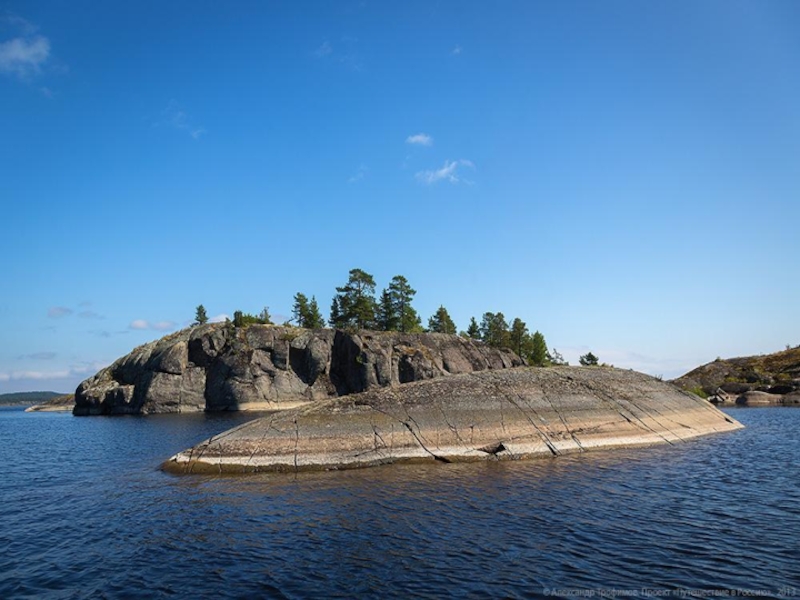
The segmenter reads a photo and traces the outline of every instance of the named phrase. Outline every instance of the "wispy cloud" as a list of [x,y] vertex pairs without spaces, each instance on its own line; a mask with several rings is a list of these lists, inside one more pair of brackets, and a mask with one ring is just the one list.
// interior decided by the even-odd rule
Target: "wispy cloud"
[[23,360],[27,359],[34,360],[52,360],[58,355],[54,352],[45,352],[38,352],[30,354],[17,356],[18,360]]
[[323,58],[333,53],[333,48],[328,41],[324,41],[313,53],[316,58]]
[[350,36],[342,36],[335,47],[330,41],[326,40],[312,52],[312,56],[317,59],[324,60],[328,60],[342,65],[354,71],[361,71],[363,67],[360,56],[356,49],[358,41],[358,39]]
[[419,133],[417,134],[411,135],[406,138],[406,143],[414,145],[429,146],[433,146],[433,137],[427,134],[423,133]]
[[473,163],[466,159],[453,160],[455,161],[445,160],[444,164],[441,168],[434,170],[428,170],[417,172],[415,176],[417,180],[424,184],[431,185],[441,181],[447,181],[453,184],[461,183],[472,184],[473,182],[464,178],[460,173],[461,167],[466,167],[471,169],[475,168]]
[[162,112],[162,119],[161,123],[180,131],[187,133],[194,139],[197,140],[208,132],[204,127],[197,125],[183,109],[177,101],[173,99]]
[[364,179],[368,172],[368,168],[362,163],[358,168],[355,174],[348,179],[348,183],[355,183]]
[[133,320],[129,325],[129,328],[135,330],[169,331],[175,329],[176,323],[172,321],[161,321],[153,322],[141,319]]
[[102,362],[87,362],[80,364],[70,366],[66,368],[48,371],[38,370],[25,370],[0,372],[0,382],[32,380],[40,381],[47,380],[57,380],[91,375],[108,365]]
[[45,36],[34,36],[30,38],[15,38],[0,44],[0,71],[15,75],[21,78],[28,78],[40,72],[42,66],[50,55],[50,42]]
[[227,314],[223,313],[209,319],[210,324],[211,323],[219,323],[227,321],[225,320],[230,320],[230,316]]
[[130,330],[115,331],[101,330],[91,330],[87,333],[102,338],[110,338],[113,336],[130,334]]
[[94,319],[101,320],[105,318],[103,315],[101,315],[94,311],[90,310],[86,310],[79,312],[77,316],[81,318],[88,319]]
[[60,318],[71,315],[74,311],[70,308],[65,307],[61,306],[56,306],[48,309],[47,317],[52,318]]
[[16,37],[0,42],[0,72],[16,76],[22,79],[30,79],[41,72],[43,66],[50,56],[50,42],[48,38],[37,33],[38,27],[24,19],[14,15],[6,15],[0,18],[0,22],[17,33]]
[[461,54],[463,50],[463,49],[460,45],[456,45],[451,51],[451,55],[456,56]]

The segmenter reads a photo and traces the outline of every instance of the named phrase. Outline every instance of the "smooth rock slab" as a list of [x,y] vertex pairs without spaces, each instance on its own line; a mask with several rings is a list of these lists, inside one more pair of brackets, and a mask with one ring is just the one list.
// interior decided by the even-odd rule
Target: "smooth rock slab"
[[340,469],[410,461],[464,461],[532,458],[611,447],[677,443],[694,437],[741,428],[741,424],[698,397],[646,375],[631,371],[594,367],[563,367],[546,369],[522,368],[479,372],[400,385],[324,401],[249,422],[214,437],[169,459],[162,468],[175,473],[230,473]]

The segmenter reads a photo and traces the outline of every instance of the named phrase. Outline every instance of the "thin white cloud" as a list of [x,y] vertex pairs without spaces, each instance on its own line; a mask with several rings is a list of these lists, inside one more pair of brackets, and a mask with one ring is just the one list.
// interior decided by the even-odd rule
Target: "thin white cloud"
[[15,75],[24,79],[40,73],[43,65],[50,55],[50,42],[46,37],[39,35],[25,37],[19,37],[0,43],[0,72]]
[[98,330],[90,330],[89,333],[98,337],[105,338],[110,338],[117,335],[125,335],[129,333],[129,330],[118,331]]
[[101,320],[105,318],[104,316],[99,314],[94,311],[90,310],[86,310],[79,312],[77,316],[81,318],[90,319],[94,319]]
[[331,61],[342,65],[354,71],[362,71],[363,68],[360,56],[357,50],[358,39],[350,36],[342,36],[336,48],[327,40],[312,52],[312,56],[317,59]]
[[362,163],[358,168],[356,172],[353,176],[348,179],[348,183],[355,183],[364,179],[368,172],[368,168]]
[[315,57],[319,58],[323,58],[331,54],[332,54],[333,50],[332,46],[328,41],[324,41],[313,53]]
[[46,352],[38,352],[30,354],[17,356],[18,360],[30,359],[31,360],[51,360],[57,357],[55,352],[44,351]]
[[456,56],[461,54],[463,50],[463,49],[460,45],[456,45],[452,50],[450,54]]
[[186,112],[182,108],[177,101],[173,99],[162,112],[162,123],[177,130],[182,131],[189,134],[193,139],[197,140],[208,132],[205,128],[194,123]]
[[419,133],[417,134],[408,136],[406,139],[406,143],[416,145],[428,146],[432,146],[433,142],[433,137],[427,134],[423,133]]
[[210,324],[211,323],[216,323],[225,322],[226,320],[230,320],[230,316],[224,313],[223,313],[209,319]]
[[163,321],[151,322],[147,320],[138,319],[133,321],[129,324],[129,328],[135,330],[169,331],[175,329],[176,323],[172,321]]
[[474,164],[469,160],[463,159],[453,161],[447,160],[441,168],[434,170],[429,170],[417,172],[415,176],[417,180],[424,184],[431,185],[441,181],[447,181],[453,184],[463,182],[469,184],[473,183],[471,181],[463,178],[459,171],[460,167],[466,167],[474,170]]
[[31,370],[10,371],[0,372],[0,382],[31,380],[41,381],[44,380],[53,380],[92,375],[107,365],[106,363],[98,362],[87,362],[87,363],[71,366],[67,368],[49,371]]
[[52,318],[61,318],[73,314],[73,310],[69,308],[61,306],[56,306],[48,309],[47,317]]

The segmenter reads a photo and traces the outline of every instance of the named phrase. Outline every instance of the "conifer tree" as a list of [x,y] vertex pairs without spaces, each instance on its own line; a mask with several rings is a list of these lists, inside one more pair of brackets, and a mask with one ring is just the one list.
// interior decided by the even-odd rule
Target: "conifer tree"
[[544,336],[538,330],[533,335],[531,349],[529,359],[532,365],[543,367],[548,365],[549,361],[549,355]]
[[208,318],[205,307],[201,304],[196,307],[196,311],[195,324],[202,325],[208,322]]
[[309,305],[307,297],[303,293],[299,292],[295,294],[293,301],[292,314],[292,319],[298,327],[306,327],[305,323],[308,317],[309,311]]
[[481,331],[475,317],[471,317],[470,322],[468,328],[466,332],[466,336],[471,339],[476,340],[481,339]]
[[336,328],[340,328],[345,326],[340,307],[339,298],[335,296],[332,300],[330,311],[329,319],[329,323],[331,327]]
[[387,289],[384,293],[388,292],[389,300],[391,304],[393,316],[397,323],[394,329],[404,332],[410,332],[421,331],[421,321],[416,311],[411,304],[416,291],[410,285],[405,277],[401,275],[396,275],[392,279]]
[[527,348],[530,344],[530,338],[527,326],[525,322],[518,318],[515,318],[512,324],[510,333],[509,334],[509,340],[512,348],[521,358],[525,356]]
[[508,325],[502,312],[495,313],[487,312],[483,316],[480,328],[481,339],[489,345],[495,347],[508,347],[510,341],[509,336]]
[[440,333],[455,334],[457,330],[455,324],[444,306],[440,305],[435,314],[429,318],[428,325],[429,332]]
[[320,311],[315,297],[313,295],[308,307],[308,313],[306,321],[303,327],[311,329],[316,329],[325,327],[325,323]]
[[377,329],[384,331],[398,331],[400,326],[400,321],[396,313],[391,294],[388,289],[384,289],[378,302],[376,319]]
[[373,276],[360,269],[352,269],[349,273],[349,278],[346,285],[336,288],[337,292],[331,307],[331,324],[335,327],[350,327],[358,329],[366,329],[374,327],[375,323],[376,302],[374,298],[375,284]]

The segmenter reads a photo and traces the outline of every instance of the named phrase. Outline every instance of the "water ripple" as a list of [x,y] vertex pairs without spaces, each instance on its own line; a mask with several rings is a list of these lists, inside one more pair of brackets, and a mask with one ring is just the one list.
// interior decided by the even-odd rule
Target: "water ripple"
[[537,598],[549,590],[678,590],[761,589],[776,597],[781,587],[800,587],[796,537],[800,527],[800,409],[737,410],[734,415],[748,426],[745,430],[674,446],[591,453],[536,461],[468,464],[399,465],[356,471],[279,476],[179,478],[156,470],[162,458],[249,418],[241,415],[90,419],[0,410],[1,460],[8,466],[0,484],[4,507],[0,521],[0,598],[141,598],[207,597],[232,598],[380,597]]

